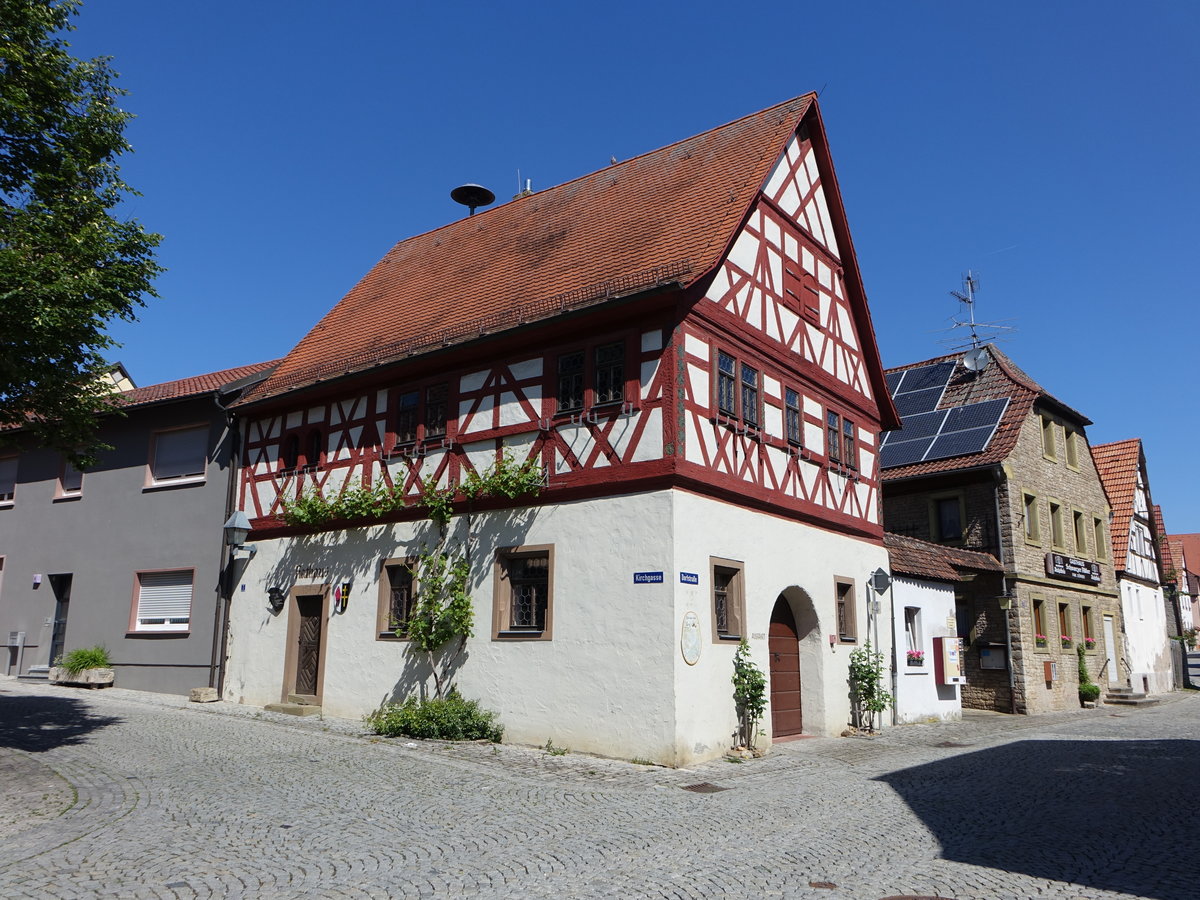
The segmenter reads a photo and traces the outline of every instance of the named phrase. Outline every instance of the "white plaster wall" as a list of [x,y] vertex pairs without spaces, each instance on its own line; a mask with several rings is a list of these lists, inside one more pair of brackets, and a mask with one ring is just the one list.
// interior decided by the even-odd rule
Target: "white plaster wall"
[[[554,745],[617,757],[675,762],[673,660],[678,654],[678,627],[672,620],[672,585],[634,585],[634,571],[671,571],[671,492],[657,492],[476,516],[473,578],[476,630],[456,679],[462,693],[499,712],[507,742]],[[259,706],[281,699],[288,612],[275,616],[265,609],[268,586],[293,587],[295,565],[326,567],[330,584],[354,579],[347,611],[325,622],[326,651],[322,700],[325,713],[357,718],[392,698],[403,699],[427,674],[423,659],[410,659],[406,643],[376,640],[379,566],[382,559],[416,555],[428,523],[403,523],[315,536],[261,541],[231,605],[227,698]],[[493,563],[497,547],[554,544],[553,637],[547,641],[492,641]],[[466,526],[461,516],[453,523],[461,532]]]
[[1147,679],[1150,693],[1160,693],[1174,690],[1173,669],[1167,632],[1165,603],[1160,589],[1134,583],[1126,579],[1119,579],[1123,615],[1125,624],[1126,651],[1132,687],[1135,691],[1141,691],[1144,685],[1143,678]]
[[[804,734],[840,735],[850,721],[847,675],[849,654],[855,645],[839,643],[831,648],[827,636],[836,630],[834,577],[839,576],[854,580],[860,642],[868,636],[890,658],[890,626],[886,618],[878,622],[878,642],[868,619],[867,598],[876,596],[864,582],[877,567],[889,568],[883,546],[681,491],[676,493],[673,521],[676,568],[668,573],[674,595],[674,660],[678,740],[675,764],[684,765],[723,754],[731,746],[736,724],[731,681],[734,644],[713,644],[710,556],[744,562],[747,637],[756,663],[769,674],[767,632],[776,597],[789,588],[799,588],[812,599],[818,621],[812,640],[800,642]],[[700,620],[702,652],[698,663],[689,667],[678,648],[683,616],[693,610]],[[679,572],[698,573],[700,582],[696,587],[680,583]],[[768,734],[760,743],[769,747],[770,713],[769,706],[762,727]]]
[[[892,587],[897,669],[896,686],[896,717],[899,724],[959,720],[963,717],[958,685],[940,685],[936,683],[934,656],[934,637],[955,637],[955,603],[953,586],[929,580],[895,577]],[[921,611],[921,646],[926,658],[923,666],[908,666],[905,615],[905,607],[918,607]]]

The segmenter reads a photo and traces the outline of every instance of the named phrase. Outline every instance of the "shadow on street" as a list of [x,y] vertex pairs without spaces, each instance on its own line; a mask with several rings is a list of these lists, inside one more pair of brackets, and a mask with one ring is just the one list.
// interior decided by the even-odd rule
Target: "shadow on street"
[[0,693],[0,746],[32,752],[42,752],[69,744],[75,744],[92,731],[120,722],[119,718],[94,714],[81,699],[45,696],[19,696]]
[[942,843],[944,859],[1161,900],[1193,900],[1198,889],[1187,873],[1200,852],[1200,832],[1188,825],[1184,802],[1200,765],[1200,741],[1180,740],[1137,741],[1021,741],[895,772],[877,779],[892,787]]

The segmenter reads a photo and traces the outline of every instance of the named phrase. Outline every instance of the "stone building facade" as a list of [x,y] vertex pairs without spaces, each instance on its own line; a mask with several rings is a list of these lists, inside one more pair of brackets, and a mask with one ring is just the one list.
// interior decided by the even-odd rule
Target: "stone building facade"
[[1079,646],[1091,679],[1103,685],[1126,684],[1129,669],[1121,653],[1123,625],[1107,530],[1109,509],[1086,438],[1087,419],[1049,394],[996,348],[987,348],[983,366],[968,370],[958,354],[891,370],[888,377],[894,390],[900,373],[954,365],[933,409],[917,416],[982,423],[975,451],[948,457],[921,451],[920,439],[910,438],[929,422],[905,416],[907,428],[893,434],[883,449],[885,530],[914,537],[990,553],[999,559],[1005,572],[997,584],[979,581],[960,592],[955,603],[958,632],[964,643],[967,684],[962,691],[963,707],[1032,714],[1077,705]]

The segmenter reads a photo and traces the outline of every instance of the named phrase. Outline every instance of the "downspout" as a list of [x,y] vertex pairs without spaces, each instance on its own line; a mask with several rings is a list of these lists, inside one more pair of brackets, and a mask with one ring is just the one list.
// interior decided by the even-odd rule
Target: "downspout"
[[[994,469],[996,484],[994,499],[997,545],[1000,564],[1002,568],[1001,580],[1002,596],[1008,596],[1007,577],[1004,573],[1005,559],[999,492],[999,485],[1004,483],[1004,471],[1002,466],[998,466]],[[1012,653],[1011,618],[1014,607],[1011,599],[1009,609],[1004,611],[1006,658],[1010,691],[1010,714],[1017,714],[1015,666]]]
[[892,573],[888,588],[891,622],[891,684],[893,701],[892,706],[892,726],[898,725],[897,693],[898,689],[898,662],[894,591],[894,573]]
[[[227,646],[227,626],[233,591],[232,575],[233,549],[225,542],[223,534],[219,586],[219,601],[216,605],[214,617],[213,642],[210,663],[209,687],[215,687],[219,697],[223,698],[224,663]],[[240,466],[240,435],[237,426],[237,417],[221,404],[219,393],[214,393],[214,402],[224,415],[226,422],[226,436],[230,443],[229,456],[229,476],[227,480],[227,493],[223,523],[233,514],[236,500],[236,489]]]

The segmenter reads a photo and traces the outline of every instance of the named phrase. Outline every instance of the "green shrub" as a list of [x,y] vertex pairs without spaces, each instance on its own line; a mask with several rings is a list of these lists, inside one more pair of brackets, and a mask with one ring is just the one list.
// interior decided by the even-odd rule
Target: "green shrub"
[[107,649],[100,645],[89,648],[80,648],[74,650],[64,656],[59,664],[65,671],[72,675],[76,675],[84,670],[92,668],[109,668],[111,664]]
[[454,688],[445,699],[418,700],[414,695],[399,704],[387,704],[365,717],[366,725],[377,734],[388,736],[405,736],[424,739],[459,740],[487,740],[498,743],[503,737],[503,726],[496,722],[496,712],[480,709],[478,701],[464,699]]
[[1099,698],[1101,691],[1100,686],[1094,683],[1081,684],[1078,689],[1079,696],[1082,701],[1094,702]]

